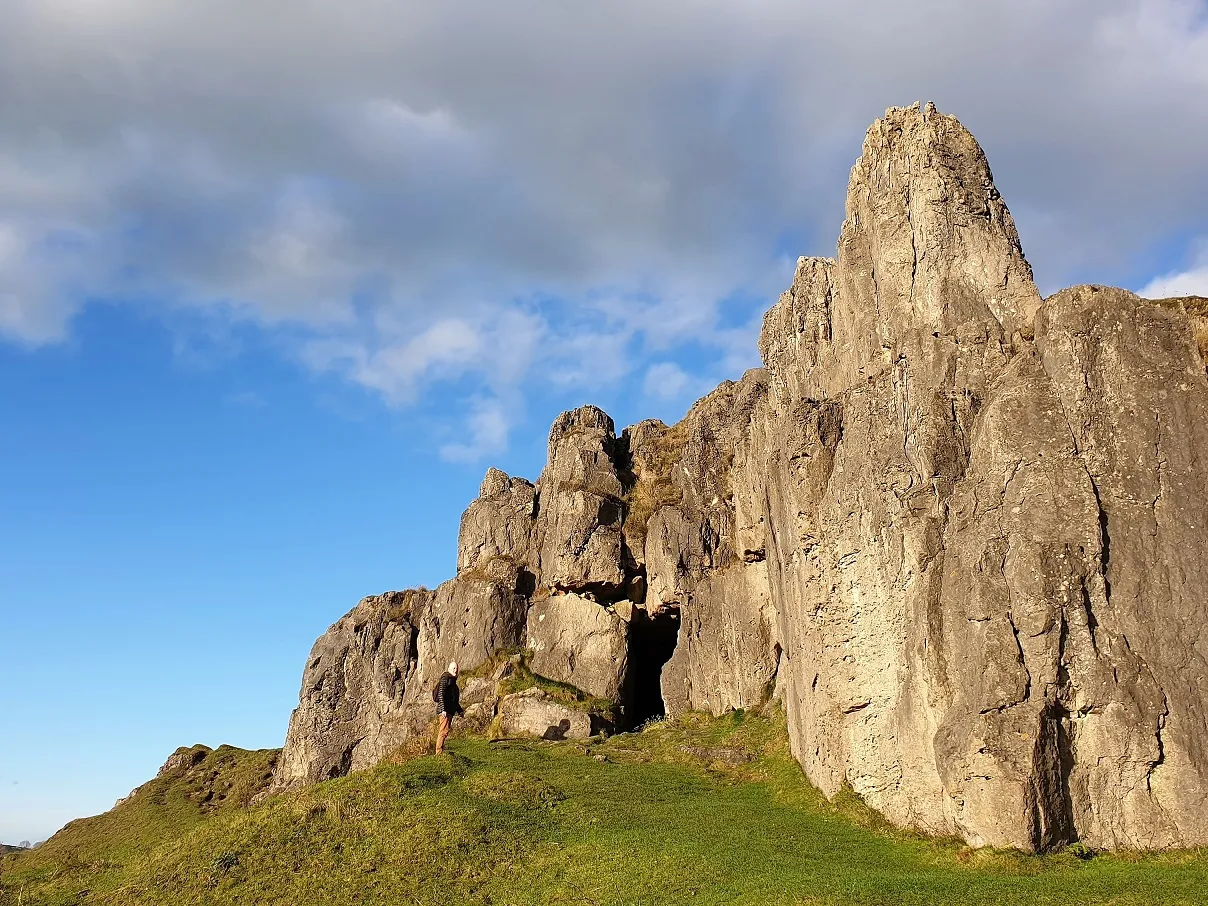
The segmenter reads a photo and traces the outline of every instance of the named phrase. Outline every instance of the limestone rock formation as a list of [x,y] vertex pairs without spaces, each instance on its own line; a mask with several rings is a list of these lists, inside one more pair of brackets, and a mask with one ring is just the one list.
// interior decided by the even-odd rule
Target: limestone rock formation
[[667,713],[674,715],[689,710],[702,710],[718,715],[730,710],[753,708],[771,699],[781,657],[775,610],[772,603],[765,562],[724,569],[696,586],[680,607],[679,641],[661,676],[661,690]]
[[[674,427],[646,420],[617,435],[609,416],[591,406],[563,414],[550,430],[549,461],[535,485],[491,470],[461,524],[457,577],[436,591],[367,599],[315,644],[275,784],[308,782],[368,764],[431,717],[426,691],[450,657],[471,669],[502,649],[527,647],[535,672],[613,700],[623,730],[665,712],[750,708],[777,699],[787,713],[792,750],[811,780],[829,796],[849,786],[894,823],[992,845],[1044,850],[1077,840],[1096,848],[1208,845],[1208,351],[1208,305],[1190,299],[1147,301],[1121,290],[1080,286],[1042,300],[981,148],[956,119],[919,106],[892,109],[871,127],[852,173],[836,258],[801,258],[791,286],[766,315],[759,343],[764,365],[704,397]],[[517,732],[577,734],[594,730],[536,690],[494,698],[487,689],[481,709]]]
[[[1040,304],[1022,257],[1015,229],[992,184],[981,151],[956,121],[929,108],[892,111],[872,129],[854,174],[837,262],[801,261],[793,287],[768,315],[761,343],[773,390],[771,417],[779,433],[762,445],[770,488],[771,583],[788,669],[783,679],[794,750],[815,783],[830,794],[848,783],[895,823],[961,835],[971,842],[1044,849],[1076,838],[1096,847],[1200,844],[1208,834],[1203,808],[1208,766],[1191,741],[1204,733],[1205,648],[1197,638],[1138,630],[1138,623],[1185,627],[1191,614],[1207,615],[1200,570],[1205,542],[1189,529],[1208,513],[1204,467],[1185,456],[1204,431],[1205,386],[1186,316],[1162,311],[1120,291],[1070,290]],[[1178,474],[1178,502],[1153,519],[1157,490]],[[791,430],[830,408],[839,430]],[[821,463],[820,474],[800,477],[795,462]],[[1193,729],[1177,743],[1168,728],[1177,722]],[[1162,440],[1178,447],[1169,472]]]
[[411,621],[419,602],[432,593],[397,592],[366,598],[315,642],[304,671],[299,705],[291,719],[285,745],[274,776],[273,790],[329,779],[376,763],[406,738],[411,729],[405,718],[408,690],[418,670],[417,632]]
[[623,490],[617,466],[617,444],[612,419],[596,407],[586,406],[560,416],[551,429],[549,440],[549,461],[538,483],[541,504],[534,529],[535,571],[546,587],[561,591],[592,591],[612,596],[623,584],[622,541]]
[[537,674],[575,686],[590,695],[607,699],[620,700],[628,666],[629,624],[614,612],[593,601],[572,593],[552,595],[533,603],[528,612],[527,646],[532,652],[531,667]]
[[458,572],[488,571],[494,561],[500,559],[521,564],[527,563],[535,510],[536,490],[531,483],[523,479],[510,477],[499,470],[491,468],[485,477],[478,497],[465,512],[461,523],[458,546]]

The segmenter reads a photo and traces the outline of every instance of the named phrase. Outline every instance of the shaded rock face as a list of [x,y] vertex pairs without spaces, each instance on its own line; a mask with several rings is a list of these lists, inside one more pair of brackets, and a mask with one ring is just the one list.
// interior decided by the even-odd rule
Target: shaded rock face
[[410,728],[405,718],[409,692],[418,669],[418,646],[412,618],[430,593],[398,592],[366,598],[315,642],[303,674],[299,705],[292,715],[283,751],[273,778],[273,791],[327,779],[375,764],[408,737]]
[[456,660],[463,671],[475,670],[499,650],[523,645],[527,599],[515,593],[515,566],[495,578],[470,575],[449,580],[434,591],[422,589],[368,597],[317,640],[304,671],[299,706],[294,712],[271,788],[276,791],[319,781],[374,765],[416,733],[425,732],[436,712],[430,693],[449,661]]
[[[800,259],[792,285],[766,315],[759,344],[764,366],[714,390],[673,426],[646,420],[616,436],[608,415],[590,406],[562,415],[551,429],[548,464],[535,486],[492,470],[462,522],[457,577],[436,592],[416,592],[401,622],[374,617],[384,606],[362,604],[315,645],[279,774],[310,780],[363,764],[414,725],[418,698],[451,657],[481,662],[495,647],[528,646],[537,672],[611,699],[634,721],[656,711],[636,704],[657,683],[656,702],[668,712],[749,708],[777,698],[787,712],[792,750],[812,781],[829,796],[849,785],[894,823],[996,846],[1047,849],[1078,839],[1093,847],[1151,848],[1208,844],[1208,409],[1208,306],[1194,300],[1145,301],[1123,290],[1079,286],[1042,301],[980,146],[955,119],[918,105],[889,111],[871,127],[852,173],[837,256]],[[675,626],[671,659],[651,661],[648,628]]]

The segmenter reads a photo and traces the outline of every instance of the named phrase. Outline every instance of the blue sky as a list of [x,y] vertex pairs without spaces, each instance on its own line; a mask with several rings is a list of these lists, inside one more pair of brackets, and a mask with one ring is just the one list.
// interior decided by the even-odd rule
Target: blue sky
[[546,428],[560,410],[589,401],[606,407],[620,426],[648,416],[676,419],[699,394],[755,364],[759,316],[787,284],[798,254],[833,254],[848,175],[868,124],[888,106],[929,99],[963,119],[985,147],[1043,291],[1091,280],[1162,294],[1208,292],[1208,16],[1200,0],[1073,0],[1063,4],[934,0],[856,4],[787,2],[442,3],[347,0],[343,4],[162,0],[7,0],[0,49],[0,682],[8,694],[0,729],[0,841],[41,840],[68,819],[106,809],[183,744],[280,745],[312,639],[366,594],[445,579],[453,570],[458,519],[489,464],[534,478],[544,461]]

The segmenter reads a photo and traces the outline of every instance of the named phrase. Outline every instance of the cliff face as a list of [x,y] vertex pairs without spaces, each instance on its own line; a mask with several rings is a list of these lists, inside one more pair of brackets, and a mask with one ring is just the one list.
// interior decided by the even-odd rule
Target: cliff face
[[759,347],[766,366],[704,397],[674,428],[648,420],[617,435],[608,416],[591,406],[561,415],[551,431],[548,464],[535,486],[491,469],[461,523],[457,576],[439,588],[367,598],[315,644],[274,784],[279,789],[369,765],[428,724],[432,684],[450,658],[472,671],[500,649],[528,648],[533,671],[615,701],[622,726],[691,708],[720,712],[780,697],[788,715],[793,752],[813,782],[830,796],[848,784],[893,822],[985,844],[1040,850],[1077,839],[1097,848],[1208,844],[1208,392],[1199,309],[1184,302],[1153,304],[1121,290],[1080,286],[1042,301],[982,151],[961,124],[928,106],[889,110],[870,130],[852,174],[837,259],[801,259],[792,285],[766,316]]

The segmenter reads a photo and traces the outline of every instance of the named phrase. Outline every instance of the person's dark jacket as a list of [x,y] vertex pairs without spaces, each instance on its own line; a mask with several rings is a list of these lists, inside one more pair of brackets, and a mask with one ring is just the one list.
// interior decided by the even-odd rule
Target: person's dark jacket
[[460,693],[456,678],[446,671],[440,678],[437,689],[436,701],[438,713],[446,713],[451,718],[462,712],[460,704]]

